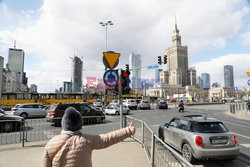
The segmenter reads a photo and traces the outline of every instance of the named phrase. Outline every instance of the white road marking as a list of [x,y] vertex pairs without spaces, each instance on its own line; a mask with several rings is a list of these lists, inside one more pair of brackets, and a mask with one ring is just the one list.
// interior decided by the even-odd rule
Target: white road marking
[[235,125],[247,128],[250,128],[250,126],[243,125],[236,123],[234,123],[226,121],[220,120],[224,123],[226,123]]
[[153,125],[156,127],[161,125],[163,124],[156,124],[158,125]]
[[240,146],[250,148],[250,144],[240,144]]
[[233,133],[237,135],[245,138],[250,139],[250,137],[248,136],[243,135],[238,133],[232,132]]

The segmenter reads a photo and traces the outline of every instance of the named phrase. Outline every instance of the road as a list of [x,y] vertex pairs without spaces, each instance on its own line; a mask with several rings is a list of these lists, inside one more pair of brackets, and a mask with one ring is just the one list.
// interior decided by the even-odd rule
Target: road
[[[167,110],[163,110],[155,109],[153,106],[151,110],[131,110],[130,116],[142,120],[152,129],[154,133],[158,135],[158,128],[160,125],[170,121],[174,117],[178,115],[197,114],[205,114],[210,117],[216,118],[222,121],[227,126],[229,130],[235,133],[238,137],[241,149],[240,150],[240,154],[238,158],[232,161],[197,161],[194,165],[198,167],[233,167],[250,166],[250,121],[239,119],[226,115],[225,112],[228,111],[229,107],[228,105],[205,105],[200,106],[186,106],[184,113],[179,113],[176,108],[172,106]],[[27,134],[27,141],[31,142],[34,141],[47,140],[60,133],[62,128],[50,126],[52,125],[44,119],[27,119],[28,127]],[[107,116],[105,120],[102,124],[96,124],[84,125],[83,129],[83,133],[93,134],[97,134],[104,133],[114,130],[119,129],[120,125],[120,118],[117,116]],[[4,133],[0,134],[1,144],[12,143],[19,142],[20,138],[20,133],[16,132],[10,133]]]
[[229,110],[229,105],[207,105],[205,106],[186,106],[184,113],[179,113],[176,108],[172,107],[167,110],[162,110],[157,109],[151,110],[136,110],[131,112],[131,116],[142,120],[148,124],[155,134],[158,134],[158,128],[160,125],[170,121],[174,117],[178,115],[197,114],[206,114],[207,116],[215,118],[220,120],[227,126],[229,130],[235,133],[238,137],[241,149],[240,150],[240,156],[236,159],[232,161],[197,161],[194,166],[215,167],[233,167],[250,166],[250,121],[239,119],[226,115],[225,112]]

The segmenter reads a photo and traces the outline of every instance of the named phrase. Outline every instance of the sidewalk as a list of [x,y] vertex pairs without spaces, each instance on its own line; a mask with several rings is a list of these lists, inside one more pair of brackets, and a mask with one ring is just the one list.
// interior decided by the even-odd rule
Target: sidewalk
[[229,111],[226,112],[227,115],[241,119],[250,120],[250,111],[244,110],[239,110],[234,112],[236,113],[234,114]]
[[[145,154],[145,152],[141,145],[130,138],[125,140],[124,142],[121,142],[105,149],[93,151],[92,156],[92,163],[93,167],[101,167],[105,166],[112,167],[150,167],[149,162]],[[41,166],[42,162],[42,156],[44,148],[46,142],[35,142],[31,143],[26,143],[24,148],[21,147],[21,144],[3,145],[0,146],[0,167],[36,167]]]

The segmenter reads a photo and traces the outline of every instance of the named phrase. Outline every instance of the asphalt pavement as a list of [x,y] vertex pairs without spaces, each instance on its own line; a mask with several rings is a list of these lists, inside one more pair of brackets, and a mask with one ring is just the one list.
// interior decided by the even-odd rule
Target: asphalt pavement
[[239,117],[239,110],[237,115],[228,115],[229,108],[229,104],[221,104],[219,105],[203,105],[189,106],[185,106],[185,113],[179,113],[177,109],[174,105],[169,106],[169,109],[164,109],[158,110],[160,109],[146,110],[135,110],[131,112],[131,116],[142,120],[148,124],[155,134],[158,134],[158,130],[159,126],[167,122],[171,121],[173,117],[181,115],[198,114],[207,115],[208,117],[212,117],[221,120],[228,128],[231,132],[235,133],[239,141],[240,145],[240,155],[235,160],[231,161],[197,161],[194,165],[198,167],[233,167],[250,166],[250,119],[246,119],[247,117],[243,119]]

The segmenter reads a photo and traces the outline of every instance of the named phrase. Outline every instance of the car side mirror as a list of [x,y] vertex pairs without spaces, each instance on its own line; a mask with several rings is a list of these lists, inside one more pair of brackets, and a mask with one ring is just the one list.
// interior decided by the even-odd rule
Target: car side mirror
[[166,126],[168,129],[169,125],[168,122],[167,124],[166,122],[164,126]]

